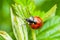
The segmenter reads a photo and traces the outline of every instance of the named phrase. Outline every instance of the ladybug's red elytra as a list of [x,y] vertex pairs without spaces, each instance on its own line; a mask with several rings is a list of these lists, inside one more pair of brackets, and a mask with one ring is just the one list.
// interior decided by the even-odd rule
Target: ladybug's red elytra
[[43,22],[41,18],[37,16],[33,16],[35,17],[31,17],[25,20],[28,22],[32,29],[36,29],[40,28],[43,24]]

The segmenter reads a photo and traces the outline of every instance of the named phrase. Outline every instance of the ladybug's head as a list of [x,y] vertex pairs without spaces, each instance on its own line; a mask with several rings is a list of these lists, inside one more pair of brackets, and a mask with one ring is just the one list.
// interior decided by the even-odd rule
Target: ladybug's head
[[31,17],[25,20],[30,24],[32,23],[36,24],[36,21],[34,21],[34,17]]

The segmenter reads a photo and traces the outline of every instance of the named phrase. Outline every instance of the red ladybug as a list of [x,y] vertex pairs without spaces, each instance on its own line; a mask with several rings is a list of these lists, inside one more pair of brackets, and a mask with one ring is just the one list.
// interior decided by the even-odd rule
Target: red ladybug
[[31,17],[25,20],[28,22],[32,29],[36,29],[40,28],[43,24],[43,22],[41,18],[37,16],[33,16],[35,17]]

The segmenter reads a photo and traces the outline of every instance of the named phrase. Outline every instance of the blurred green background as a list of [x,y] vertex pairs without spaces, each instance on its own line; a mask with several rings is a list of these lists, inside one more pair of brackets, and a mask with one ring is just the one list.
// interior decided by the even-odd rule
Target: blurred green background
[[[10,9],[9,9],[11,4],[13,3],[13,0],[0,0],[0,30],[1,30],[5,31],[11,35],[11,37],[15,38],[13,35],[12,29],[11,18],[10,13]],[[36,5],[36,10],[44,11],[47,12],[54,4],[58,4],[57,5],[56,15],[60,16],[60,0],[34,0]],[[1,38],[0,36],[0,40],[3,40]]]

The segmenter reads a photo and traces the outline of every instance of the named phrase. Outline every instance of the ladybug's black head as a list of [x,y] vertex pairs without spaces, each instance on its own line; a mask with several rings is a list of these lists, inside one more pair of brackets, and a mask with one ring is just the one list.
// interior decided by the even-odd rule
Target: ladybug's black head
[[34,21],[34,17],[31,17],[25,20],[31,24],[32,23],[36,24],[36,21]]

